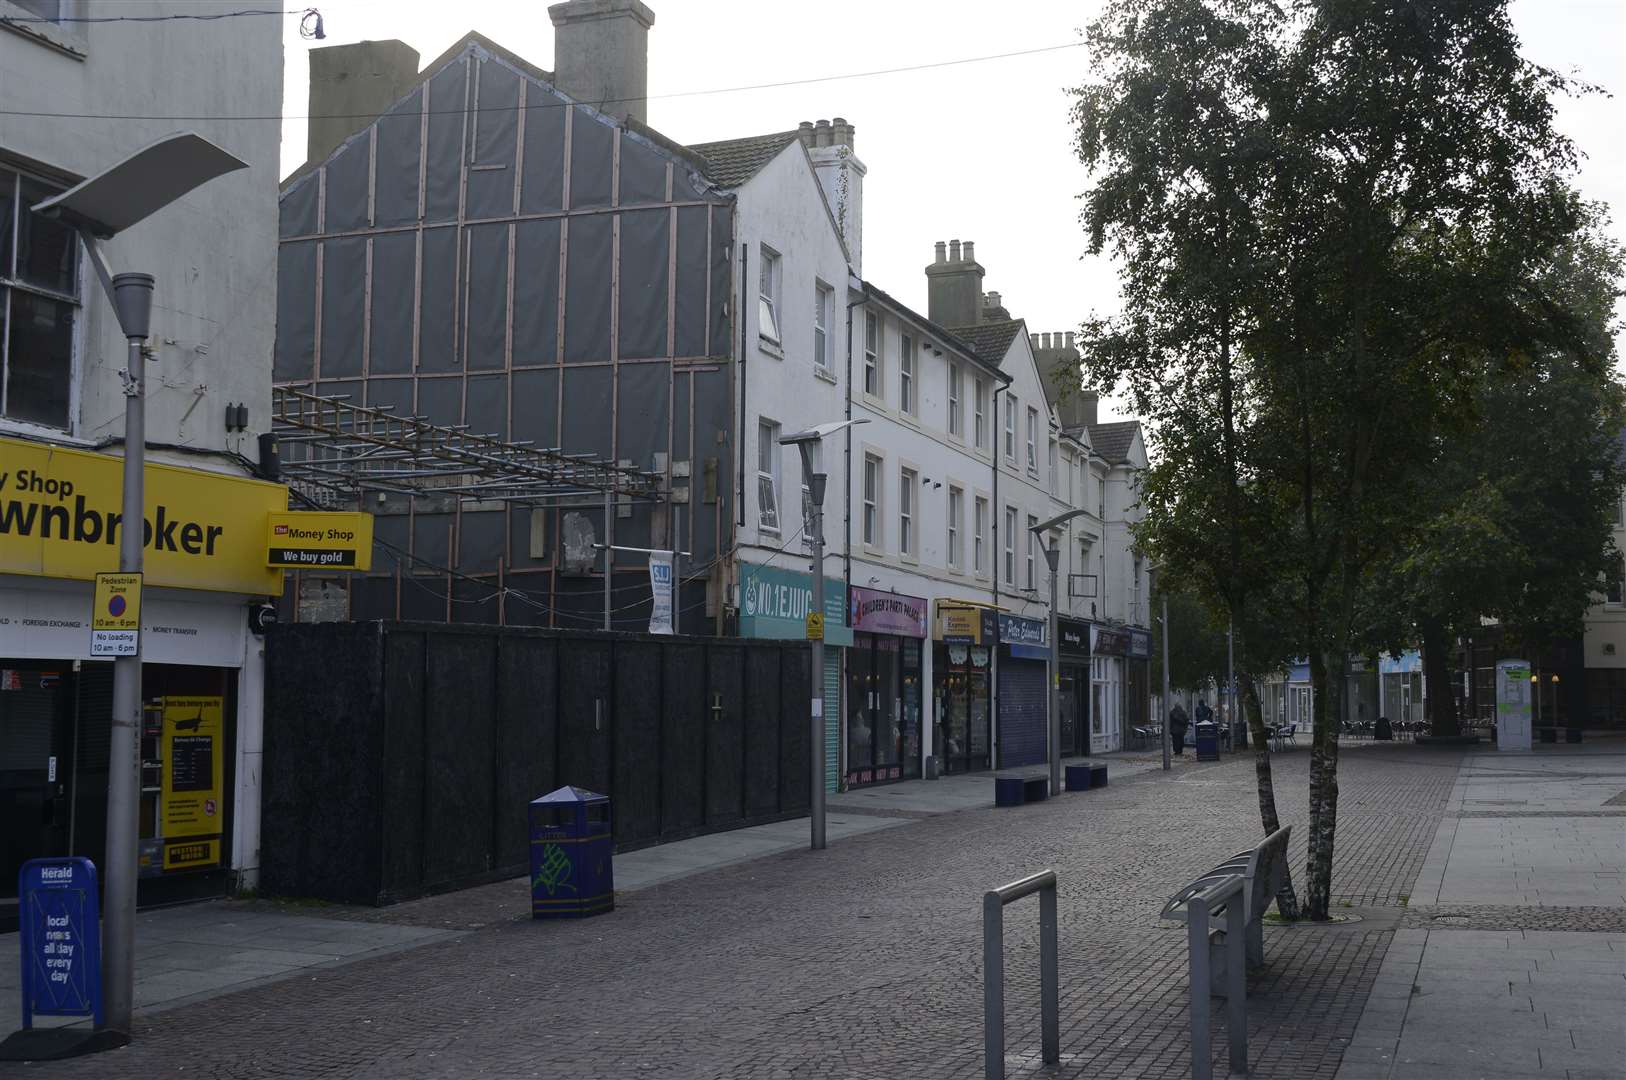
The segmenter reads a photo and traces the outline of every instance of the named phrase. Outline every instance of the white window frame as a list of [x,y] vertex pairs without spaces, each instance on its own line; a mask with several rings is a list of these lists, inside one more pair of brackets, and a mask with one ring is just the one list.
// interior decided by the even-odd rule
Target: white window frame
[[[80,397],[80,356],[84,331],[84,287],[86,256],[78,236],[72,238],[74,270],[71,294],[25,281],[20,273],[13,274],[13,260],[20,264],[25,256],[22,247],[23,216],[31,212],[20,190],[24,179],[58,193],[62,190],[60,185],[0,159],[0,185],[10,178],[11,219],[10,246],[0,254],[0,429],[58,437],[75,429]],[[48,303],[69,305],[71,309],[67,369],[62,375],[67,384],[66,414],[60,424],[9,415],[10,350],[12,335],[10,320],[14,295],[28,295]],[[18,26],[57,28],[54,23],[29,23]]]
[[782,281],[782,260],[780,254],[768,245],[759,243],[759,337],[777,346],[783,346],[783,328],[780,324],[780,300]]
[[1016,558],[1014,540],[1014,536],[1018,520],[1018,514],[1015,507],[1005,506],[1005,533],[1003,546],[1004,556],[1005,584],[1014,588],[1016,583],[1015,578]]
[[916,527],[920,480],[918,470],[908,466],[901,466],[899,474],[899,550],[900,556],[907,558],[917,557],[918,535]]
[[815,299],[813,345],[813,360],[816,369],[827,374],[832,370],[832,358],[829,351],[828,327],[833,307],[833,289],[822,281],[815,280]]
[[900,362],[899,366],[900,384],[900,413],[910,416],[918,414],[918,401],[916,373],[916,347],[913,335],[903,331],[900,335]]
[[1027,409],[1026,455],[1026,465],[1028,473],[1034,477],[1038,477],[1037,439],[1038,410],[1030,405]]
[[1017,401],[1014,395],[1007,393],[1005,400],[1004,435],[1004,447],[1006,460],[1014,465],[1015,459],[1016,419]]
[[780,489],[782,449],[778,442],[780,425],[768,419],[759,417],[757,477],[760,530],[777,535],[781,534],[782,520],[779,495]]
[[976,496],[973,503],[973,541],[974,545],[973,572],[978,575],[984,575],[987,571],[986,557],[987,553],[987,532],[990,504],[986,497]]
[[963,570],[963,538],[962,521],[964,510],[964,489],[956,485],[950,484],[946,504],[946,551],[945,562],[950,569]]
[[885,459],[873,453],[865,452],[863,459],[861,478],[862,512],[862,539],[865,546],[874,549],[880,549],[883,545],[881,513],[882,497],[881,486]]
[[881,349],[883,331],[880,318],[873,312],[865,311],[865,324],[863,390],[866,396],[881,400],[884,393],[884,384],[882,380]]
[[1053,436],[1047,438],[1048,454],[1049,490],[1053,497],[1061,498],[1060,460],[1060,453],[1059,442]]
[[987,396],[988,381],[980,376],[973,376],[974,446],[979,449],[988,449]]
[[1027,527],[1024,531],[1026,535],[1026,552],[1025,557],[1026,579],[1026,591],[1036,591],[1037,587],[1035,552],[1037,538],[1033,529],[1038,523],[1038,519],[1032,515],[1026,517]]
[[963,439],[963,420],[961,406],[961,401],[963,386],[963,372],[959,363],[951,360],[947,366],[947,399],[948,403],[947,430],[950,436]]

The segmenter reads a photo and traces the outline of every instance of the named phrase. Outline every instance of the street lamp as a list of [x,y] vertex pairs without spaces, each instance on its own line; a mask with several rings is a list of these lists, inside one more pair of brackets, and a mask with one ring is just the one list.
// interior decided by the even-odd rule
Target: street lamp
[[[197,134],[189,132],[165,137],[61,194],[31,207],[34,213],[60,218],[77,230],[127,341],[125,437],[119,571],[139,574],[143,568],[144,519],[144,398],[143,345],[149,332],[155,278],[145,273],[109,274],[99,242],[110,239],[212,179],[249,165]],[[105,1028],[129,1038],[133,1005],[134,931],[137,874],[142,660],[138,646],[132,655],[115,657],[110,744],[103,915],[102,972]]]
[[802,472],[810,491],[811,520],[803,525],[810,531],[812,543],[812,612],[819,616],[821,628],[817,635],[810,634],[811,662],[811,784],[810,791],[811,847],[814,851],[826,848],[824,776],[825,772],[824,661],[822,622],[825,608],[823,564],[824,555],[823,516],[822,505],[828,478],[822,467],[822,442],[824,438],[868,421],[861,418],[823,424],[780,438],[780,445],[795,445],[801,457]]
[[1058,644],[1058,574],[1060,553],[1056,538],[1052,537],[1050,546],[1043,547],[1044,534],[1087,512],[1079,507],[1028,528],[1042,548],[1050,571],[1050,612],[1049,625],[1050,653],[1048,661],[1048,733],[1050,776],[1050,788],[1052,796],[1061,794],[1061,764],[1060,741]]
[[[1170,699],[1171,692],[1169,670],[1168,611],[1167,591],[1161,595],[1162,687],[1159,722],[1162,763],[1162,769],[1167,772],[1171,767],[1169,720],[1171,708]],[[1156,566],[1148,569],[1148,591],[1156,594],[1155,576],[1158,572]]]

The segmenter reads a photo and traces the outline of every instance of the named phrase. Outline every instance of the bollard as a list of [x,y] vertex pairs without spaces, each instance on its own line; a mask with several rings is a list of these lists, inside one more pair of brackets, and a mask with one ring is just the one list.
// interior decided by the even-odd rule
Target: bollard
[[1003,906],[1036,892],[1040,895],[1040,939],[1042,1056],[1045,1064],[1059,1064],[1059,995],[1057,878],[1054,871],[1047,870],[987,892],[984,897],[984,941],[985,1077],[989,1080],[1004,1080]]

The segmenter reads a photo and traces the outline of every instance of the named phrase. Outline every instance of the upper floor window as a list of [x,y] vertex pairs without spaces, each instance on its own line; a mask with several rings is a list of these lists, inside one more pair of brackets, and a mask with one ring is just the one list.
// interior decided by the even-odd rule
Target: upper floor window
[[1047,443],[1048,447],[1048,464],[1050,491],[1053,496],[1060,498],[1062,494],[1062,485],[1060,471],[1059,443],[1054,439],[1048,439]]
[[1017,403],[1014,397],[1007,394],[1005,401],[1004,430],[1004,451],[1007,459],[1014,462],[1015,458],[1016,416]]
[[1620,605],[1626,597],[1623,593],[1626,588],[1626,554],[1616,561],[1615,572],[1607,583],[1606,592],[1606,599],[1609,604]]
[[988,382],[980,377],[975,377],[973,381],[974,444],[976,448],[985,450],[988,446]]
[[1026,466],[1029,473],[1036,476],[1038,471],[1037,442],[1038,411],[1030,406],[1027,410],[1026,448]]
[[1038,523],[1038,519],[1030,514],[1027,519],[1025,558],[1026,582],[1026,590],[1036,590],[1035,559],[1035,549],[1038,542],[1037,535],[1034,530]]
[[780,471],[779,425],[763,419],[759,424],[758,447],[758,493],[760,525],[762,529],[777,532],[780,528],[779,503],[778,499]]
[[874,397],[880,397],[882,393],[879,346],[880,330],[879,319],[874,313],[865,312],[865,325],[863,387],[865,394]]
[[863,508],[862,527],[863,543],[867,546],[880,547],[879,524],[879,509],[881,460],[873,455],[865,454],[863,468]]
[[1007,584],[1014,586],[1015,582],[1015,550],[1014,537],[1017,526],[1017,511],[1013,508],[1007,506],[1005,513],[1003,546],[1004,560],[1004,576]]
[[1098,479],[1098,518],[1104,522],[1106,518],[1106,478],[1103,476]]
[[833,305],[833,289],[819,281],[815,287],[814,332],[814,362],[817,368],[828,372],[831,367],[831,356],[829,350],[828,331]]
[[55,189],[29,177],[0,168],[0,416],[65,429],[69,427],[70,387],[72,382],[75,324],[80,308],[78,237],[67,225],[32,214],[28,207],[57,193]]
[[959,569],[963,564],[961,536],[964,493],[961,488],[950,486],[947,501],[947,545],[946,560],[949,567]]
[[961,407],[962,385],[962,370],[958,363],[950,362],[947,369],[948,391],[948,406],[947,429],[950,435],[963,436]]
[[762,244],[760,262],[759,335],[776,344],[783,342],[779,320],[779,305],[781,270],[781,260],[779,254]]
[[1626,518],[1623,518],[1623,512],[1622,508],[1623,498],[1626,498],[1626,490],[1617,492],[1614,516],[1614,523],[1618,527],[1626,523]]
[[909,335],[904,333],[901,337],[900,369],[900,409],[903,413],[913,415],[916,411],[915,384],[915,373],[916,359],[913,338]]
[[914,509],[919,481],[917,471],[903,467],[900,471],[900,482],[899,493],[900,555],[915,555]]
[[974,541],[974,572],[980,575],[986,573],[986,544],[989,510],[988,500],[978,496],[974,501],[973,537]]

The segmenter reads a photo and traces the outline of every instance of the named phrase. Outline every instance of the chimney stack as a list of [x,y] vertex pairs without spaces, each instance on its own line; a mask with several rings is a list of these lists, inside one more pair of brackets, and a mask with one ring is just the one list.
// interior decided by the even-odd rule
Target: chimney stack
[[1098,394],[1084,388],[1081,369],[1081,358],[1075,343],[1075,332],[1038,332],[1032,335],[1035,359],[1044,377],[1047,398],[1054,404],[1063,427],[1071,429],[1097,424]]
[[309,51],[309,77],[307,161],[320,162],[351,135],[369,125],[417,84],[419,52],[399,40],[380,40],[315,48]]
[[928,280],[928,318],[946,327],[969,327],[984,321],[984,299],[982,286],[985,270],[974,260],[974,242],[968,241],[963,245],[956,239],[948,241],[946,262],[943,256],[944,244],[940,241],[935,244],[935,261],[924,269]]
[[837,117],[831,120],[803,121],[798,126],[798,137],[808,152],[827,202],[856,271],[862,275],[862,228],[863,182],[867,169],[853,152],[855,128],[843,118]]
[[641,0],[569,0],[551,5],[547,10],[555,29],[555,86],[568,95],[618,118],[647,122],[647,36],[656,16]]

